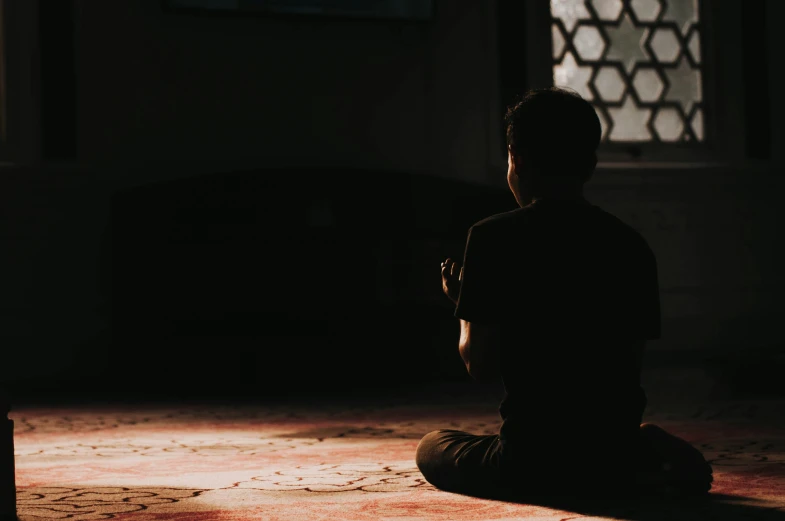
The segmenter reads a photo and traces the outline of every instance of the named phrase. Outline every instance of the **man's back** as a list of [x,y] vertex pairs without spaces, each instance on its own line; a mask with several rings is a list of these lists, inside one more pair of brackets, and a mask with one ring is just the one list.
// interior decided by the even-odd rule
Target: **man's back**
[[708,492],[712,480],[711,468],[697,449],[653,424],[641,423],[647,399],[640,386],[641,359],[646,340],[660,338],[660,307],[656,258],[641,235],[618,219],[583,200],[584,184],[591,179],[598,162],[597,152],[602,139],[601,122],[592,104],[574,91],[553,87],[531,90],[506,110],[507,183],[520,209],[481,220],[469,230],[462,266],[449,257],[441,265],[442,290],[456,305],[454,316],[460,319],[459,353],[468,373],[476,379],[502,378],[507,393],[499,408],[503,421],[499,434],[481,435],[454,429],[441,429],[425,434],[417,448],[416,462],[427,481],[440,489],[487,497],[501,491],[524,494],[612,496],[671,488],[687,494]]
[[559,442],[559,436],[572,425],[586,421],[602,426],[597,437],[608,440],[636,434],[646,400],[640,388],[640,356],[644,340],[659,337],[660,317],[656,261],[643,237],[612,215],[582,200],[540,201],[514,211],[490,217],[476,224],[470,232],[465,263],[467,289],[456,307],[456,317],[501,326],[501,371],[507,395],[500,409],[504,422],[501,435],[508,439]]

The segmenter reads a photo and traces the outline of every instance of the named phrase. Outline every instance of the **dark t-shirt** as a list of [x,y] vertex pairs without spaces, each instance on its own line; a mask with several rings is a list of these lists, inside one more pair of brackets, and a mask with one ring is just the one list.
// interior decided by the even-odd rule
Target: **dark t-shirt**
[[463,265],[463,280],[455,316],[466,321],[498,326],[501,332],[500,358],[501,372],[506,394],[500,406],[502,438],[552,446],[573,442],[579,438],[590,444],[606,443],[615,446],[636,435],[647,400],[640,385],[640,359],[643,341],[660,337],[660,307],[656,258],[640,234],[614,216],[585,201],[540,201],[512,211],[492,216],[473,225],[468,234]]

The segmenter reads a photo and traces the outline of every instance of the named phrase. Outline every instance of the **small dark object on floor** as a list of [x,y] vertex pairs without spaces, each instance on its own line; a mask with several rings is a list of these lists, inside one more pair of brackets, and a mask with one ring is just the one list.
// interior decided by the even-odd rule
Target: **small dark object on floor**
[[11,521],[17,519],[16,510],[15,462],[14,459],[14,442],[13,438],[14,422],[7,417],[10,410],[10,402],[0,390],[0,521]]

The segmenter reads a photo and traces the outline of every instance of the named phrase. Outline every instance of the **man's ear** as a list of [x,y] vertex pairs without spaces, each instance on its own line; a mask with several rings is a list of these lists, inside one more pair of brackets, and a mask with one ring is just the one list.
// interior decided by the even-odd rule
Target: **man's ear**
[[521,172],[523,172],[525,160],[525,158],[522,154],[516,153],[514,150],[512,154],[513,161],[515,165],[514,173],[516,177],[520,178]]
[[519,166],[520,157],[516,149],[511,146],[507,146],[509,156],[514,163],[515,164],[516,174],[517,176],[517,170]]

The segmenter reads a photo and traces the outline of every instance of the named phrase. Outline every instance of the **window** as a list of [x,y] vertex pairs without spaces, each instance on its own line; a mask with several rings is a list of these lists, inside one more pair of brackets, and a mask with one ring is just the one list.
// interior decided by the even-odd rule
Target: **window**
[[[497,32],[499,55],[498,98],[492,100],[494,120],[527,89],[557,85],[571,87],[594,103],[603,128],[603,142],[597,154],[602,168],[631,168],[712,167],[747,163],[754,157],[767,158],[765,146],[772,140],[762,115],[769,114],[767,69],[771,66],[766,54],[766,11],[764,3],[736,0],[497,0]],[[501,124],[491,135],[490,172],[506,167],[505,133]]]
[[602,125],[604,142],[619,143],[693,143],[705,141],[702,57],[702,27],[698,0],[550,0],[553,71],[553,84],[572,88],[594,104]]

